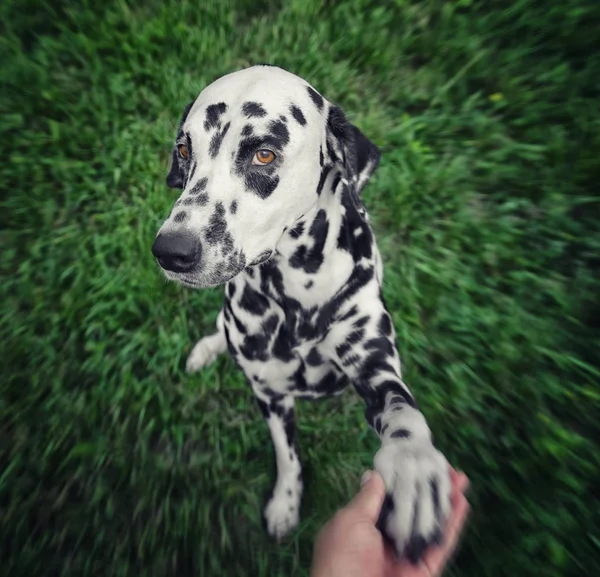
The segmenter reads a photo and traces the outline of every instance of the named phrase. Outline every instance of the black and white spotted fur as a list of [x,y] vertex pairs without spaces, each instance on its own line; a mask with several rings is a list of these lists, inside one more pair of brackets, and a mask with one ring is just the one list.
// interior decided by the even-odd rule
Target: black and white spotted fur
[[[393,324],[382,297],[382,262],[360,193],[379,162],[379,151],[342,113],[302,79],[279,68],[259,65],[230,74],[209,85],[183,113],[167,184],[183,191],[155,240],[153,251],[168,278],[197,289],[225,284],[225,300],[217,321],[217,332],[198,341],[187,360],[188,372],[198,371],[228,349],[250,384],[270,429],[277,461],[277,479],[265,512],[268,532],[279,539],[297,525],[303,484],[294,423],[294,399],[313,399],[340,392],[351,383],[366,403],[366,419],[382,440],[373,465],[384,478],[388,490],[379,526],[398,552],[416,560],[427,545],[440,540],[443,523],[449,512],[450,485],[447,461],[432,444],[430,431],[402,377]],[[269,166],[255,166],[254,155],[265,148],[277,156]],[[189,153],[187,160],[180,157],[177,145],[184,143]]]

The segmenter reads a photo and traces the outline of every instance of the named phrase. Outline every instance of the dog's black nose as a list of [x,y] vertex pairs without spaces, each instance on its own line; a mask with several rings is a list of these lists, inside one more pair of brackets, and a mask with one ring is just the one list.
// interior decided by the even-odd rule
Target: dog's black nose
[[194,268],[199,261],[201,256],[201,246],[199,241],[192,235],[188,233],[178,233],[172,232],[159,234],[155,240],[152,247],[152,252],[163,269],[178,273],[188,272]]

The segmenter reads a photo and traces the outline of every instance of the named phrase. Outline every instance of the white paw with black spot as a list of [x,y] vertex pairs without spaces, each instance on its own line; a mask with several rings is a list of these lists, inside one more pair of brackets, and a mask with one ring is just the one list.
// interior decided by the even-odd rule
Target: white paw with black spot
[[386,487],[386,496],[378,522],[378,527],[393,547],[398,557],[405,556],[414,563],[418,561],[426,548],[430,545],[442,542],[443,528],[451,510],[450,499],[451,485],[448,464],[444,456],[430,443],[407,446],[399,442],[388,442],[375,455],[374,467],[384,479]]
[[186,369],[189,374],[197,371],[204,367],[209,365],[216,359],[219,354],[219,352],[214,345],[214,337],[213,335],[205,337],[198,341],[187,358]]
[[291,532],[299,523],[299,511],[300,507],[299,498],[295,497],[285,490],[276,490],[264,509],[264,515],[267,527],[268,534],[273,538],[279,541]]

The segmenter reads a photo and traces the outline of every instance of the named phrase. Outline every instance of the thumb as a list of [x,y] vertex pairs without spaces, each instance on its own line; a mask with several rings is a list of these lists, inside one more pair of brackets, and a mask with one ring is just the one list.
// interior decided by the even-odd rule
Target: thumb
[[346,509],[370,521],[374,524],[377,522],[379,515],[385,496],[385,485],[383,480],[378,473],[371,471],[366,471],[363,475],[362,486],[360,491],[351,502],[347,505]]

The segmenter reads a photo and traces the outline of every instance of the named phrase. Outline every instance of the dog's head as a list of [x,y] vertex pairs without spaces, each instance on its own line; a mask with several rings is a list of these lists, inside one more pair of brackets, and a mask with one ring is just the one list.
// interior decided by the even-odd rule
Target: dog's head
[[196,288],[220,285],[231,279],[245,268],[265,261],[273,254],[283,233],[314,206],[332,184],[347,186],[356,197],[377,165],[380,156],[377,148],[346,120],[340,109],[328,102],[302,79],[277,67],[255,66],[222,77],[204,89],[194,103],[186,106],[173,149],[171,169],[167,177],[167,186],[183,190],[170,215],[156,237],[152,250],[168,278]]

